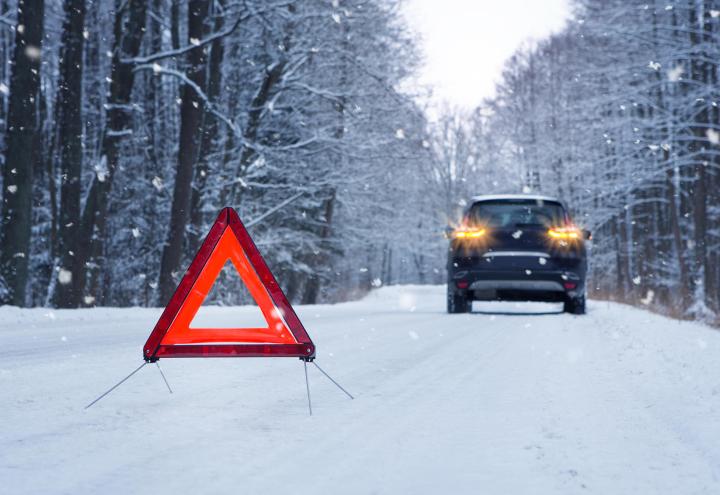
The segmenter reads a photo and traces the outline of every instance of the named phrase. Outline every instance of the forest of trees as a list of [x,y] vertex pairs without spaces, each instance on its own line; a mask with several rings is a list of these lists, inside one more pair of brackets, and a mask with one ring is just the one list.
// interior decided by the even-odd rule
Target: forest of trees
[[[228,204],[239,211],[292,301],[309,302],[349,298],[382,283],[443,280],[439,269],[427,275],[424,240],[436,241],[436,267],[441,259],[440,232],[416,216],[428,181],[417,171],[431,159],[424,115],[411,98],[395,89],[417,64],[417,52],[395,4],[379,0],[241,0],[44,0],[4,1],[0,27],[0,113],[3,131],[0,302],[24,306],[164,305],[220,208]],[[219,303],[243,302],[243,292],[231,276],[228,289],[211,295]]]
[[[444,282],[444,225],[456,220],[469,195],[496,192],[540,192],[565,198],[580,225],[593,231],[590,297],[607,298],[645,306],[678,317],[717,321],[720,309],[720,100],[717,77],[720,58],[720,0],[576,0],[572,18],[562,32],[518,51],[507,63],[494,96],[471,113],[447,109],[430,122],[415,98],[398,89],[420,62],[416,41],[403,20],[398,2],[386,0],[15,0],[8,0],[0,9],[0,134],[2,154],[2,222],[0,226],[0,303],[25,306],[164,305],[221,206],[235,206],[293,302],[344,301],[380,284]],[[228,290],[211,294],[216,303],[244,302],[238,283],[228,276]]]

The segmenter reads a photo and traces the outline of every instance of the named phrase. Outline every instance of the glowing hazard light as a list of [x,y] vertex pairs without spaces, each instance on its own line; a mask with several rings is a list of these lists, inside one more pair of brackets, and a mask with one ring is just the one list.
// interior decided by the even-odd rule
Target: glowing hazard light
[[[235,211],[231,208],[223,208],[146,342],[143,349],[143,358],[152,363],[160,358],[183,357],[296,357],[311,361],[315,356],[315,346],[303,326]],[[191,328],[190,324],[224,266],[229,259],[264,316],[267,326],[259,328]]]

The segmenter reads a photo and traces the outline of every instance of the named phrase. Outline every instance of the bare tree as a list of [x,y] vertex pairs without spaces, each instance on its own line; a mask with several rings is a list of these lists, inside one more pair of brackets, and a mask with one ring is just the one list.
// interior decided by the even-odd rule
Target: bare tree
[[39,138],[38,99],[40,62],[43,36],[44,0],[18,0],[12,73],[10,79],[5,160],[3,172],[3,193],[2,216],[0,223],[0,274],[4,280],[5,287],[0,288],[0,303],[14,304],[20,306],[25,305],[32,218],[32,207],[33,169],[36,165]]
[[[160,301],[162,305],[172,297],[179,276],[178,271],[182,257],[187,225],[190,218],[191,192],[194,169],[198,159],[202,129],[203,113],[205,102],[196,89],[204,92],[206,79],[206,57],[203,49],[195,49],[187,52],[185,69],[188,80],[196,86],[186,83],[182,86],[181,116],[178,159],[175,178],[168,239],[163,250],[159,280]],[[209,0],[191,0],[188,4],[188,43],[197,44],[207,33],[206,22],[209,10]]]
[[63,45],[60,63],[60,76],[56,106],[58,119],[58,140],[60,163],[60,177],[59,240],[57,251],[60,257],[55,297],[55,305],[66,308],[79,307],[82,295],[81,278],[72,276],[80,273],[84,270],[79,255],[79,233],[81,217],[81,177],[83,158],[82,90],[85,7],[85,0],[65,0],[66,17],[63,32]]

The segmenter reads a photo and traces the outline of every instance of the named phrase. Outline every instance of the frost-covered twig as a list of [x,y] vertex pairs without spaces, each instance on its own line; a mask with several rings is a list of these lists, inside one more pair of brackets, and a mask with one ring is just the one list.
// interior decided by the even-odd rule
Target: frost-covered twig
[[203,102],[206,110],[211,113],[221,121],[226,124],[236,137],[242,141],[244,145],[253,148],[255,147],[245,140],[241,129],[228,117],[217,109],[215,105],[212,103],[207,95],[196,83],[189,79],[185,73],[171,68],[161,66],[157,64],[142,64],[134,68],[133,71],[151,70],[156,74],[169,75],[175,77],[191,88]]
[[1,16],[0,17],[0,24],[3,24],[9,27],[14,28],[16,25],[16,21],[13,19],[8,16],[10,15],[3,15]]
[[299,198],[305,194],[305,192],[300,192],[285,200],[276,206],[272,208],[258,217],[245,224],[246,227],[251,227],[259,223],[266,218],[284,207]]
[[233,33],[246,20],[254,16],[267,11],[290,5],[293,2],[284,2],[265,6],[263,9],[256,10],[252,10],[238,17],[232,25],[223,30],[196,41],[186,46],[149,55],[136,57],[127,59],[122,59],[123,63],[132,64],[149,64],[167,58],[177,57],[193,50],[198,49]]

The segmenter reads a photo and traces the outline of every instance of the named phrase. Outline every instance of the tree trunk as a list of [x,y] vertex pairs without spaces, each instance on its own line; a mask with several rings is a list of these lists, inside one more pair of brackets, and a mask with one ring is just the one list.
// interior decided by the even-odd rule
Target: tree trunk
[[59,111],[58,134],[61,176],[58,239],[59,270],[54,302],[57,307],[71,308],[80,306],[82,295],[79,278],[66,278],[83,270],[82,265],[78,265],[78,250],[81,207],[81,179],[83,151],[82,135],[83,131],[81,108],[82,104],[82,86],[84,38],[83,33],[86,8],[84,0],[65,0],[66,17],[63,32],[64,44],[61,59],[57,103]]
[[[159,301],[162,305],[169,300],[175,290],[176,282],[176,275],[182,256],[186,227],[188,223],[191,198],[191,188],[194,168],[197,163],[204,107],[203,102],[190,85],[184,84],[181,91],[182,98],[179,148],[168,239],[163,250],[159,280]],[[191,0],[188,5],[188,33],[189,41],[202,39],[206,33],[205,24],[209,8],[209,0]],[[203,49],[188,51],[186,60],[187,66],[186,71],[187,77],[203,90],[205,86],[206,57]]]
[[36,135],[41,131],[38,120],[37,98],[40,80],[40,59],[43,35],[44,0],[18,0],[17,16],[19,25],[25,29],[16,29],[12,72],[10,80],[10,96],[7,125],[5,164],[3,172],[3,194],[2,217],[0,221],[0,271],[5,287],[0,286],[0,304],[25,305],[32,216],[33,163],[28,158],[35,143],[39,142]]
[[[692,155],[693,169],[693,181],[690,192],[692,205],[694,253],[693,260],[693,299],[695,303],[705,304],[706,291],[707,231],[707,194],[706,185],[707,181],[706,166],[708,158],[706,154],[706,133],[709,122],[708,104],[702,99],[695,99],[696,115],[692,129],[694,138],[689,142],[688,151]],[[701,41],[699,33],[702,29],[702,25],[698,25],[698,20],[695,0],[689,0],[690,4],[689,13],[689,22],[691,51],[691,80],[701,84],[707,82],[708,76],[706,62],[699,60],[704,51],[698,48]],[[699,18],[704,20],[704,15]]]
[[[706,260],[706,271],[705,275],[707,303],[716,314],[720,313],[720,257],[719,248],[716,243],[713,248],[709,250]],[[717,153],[713,153],[708,157],[710,164],[706,171],[708,178],[708,190],[707,205],[720,205],[720,174],[718,170],[720,163],[720,157]],[[711,45],[715,36],[717,36],[717,28],[713,30],[713,26],[717,27],[717,23],[712,21],[711,0],[705,0],[703,9],[704,35],[705,46]],[[718,63],[706,51],[706,82],[709,92],[718,86]],[[720,123],[720,108],[707,100],[704,104],[712,106],[708,109],[708,121],[715,124]],[[719,215],[716,211],[715,214],[707,216],[707,232],[717,232],[720,227]]]
[[[189,252],[193,253],[199,248],[203,234],[203,224],[202,203],[205,186],[210,169],[209,164],[209,157],[215,149],[219,128],[217,120],[214,115],[209,112],[205,112],[198,161],[198,165],[196,169],[192,191],[191,206],[191,227],[188,237],[188,244]],[[212,43],[207,72],[207,89],[206,93],[210,102],[215,102],[220,94],[222,79],[222,64],[224,53],[223,39],[218,39]],[[223,17],[217,14],[214,28],[214,32],[221,32],[223,25]]]
[[686,245],[683,240],[680,223],[679,201],[679,190],[675,184],[677,180],[676,176],[679,172],[672,170],[668,170],[667,175],[667,181],[668,201],[670,217],[670,228],[672,232],[673,245],[678,265],[681,305],[680,310],[681,312],[688,308],[690,304],[690,278],[689,271],[685,257],[686,253]]
[[123,62],[123,58],[132,58],[138,55],[145,28],[147,4],[145,0],[131,0],[121,4],[115,13],[114,28],[114,46],[111,64],[111,74],[110,91],[106,106],[105,128],[101,146],[101,162],[98,166],[98,171],[91,182],[82,214],[77,257],[78,272],[71,275],[79,280],[78,291],[84,293],[88,275],[86,271],[89,265],[89,275],[96,278],[100,272],[108,202],[113,178],[118,165],[121,140],[132,132],[130,109],[129,103],[134,81],[133,64]]
[[307,280],[302,300],[302,304],[316,304],[320,290],[320,277],[318,273],[321,262],[326,259],[326,249],[324,249],[331,234],[331,227],[334,210],[336,195],[335,189],[331,189],[329,196],[323,203],[323,210],[322,226],[319,237],[321,249],[319,253],[311,257],[312,261],[310,263],[314,270]]

